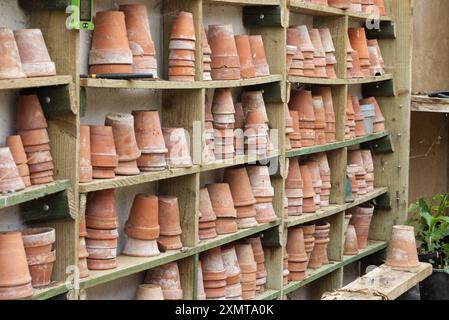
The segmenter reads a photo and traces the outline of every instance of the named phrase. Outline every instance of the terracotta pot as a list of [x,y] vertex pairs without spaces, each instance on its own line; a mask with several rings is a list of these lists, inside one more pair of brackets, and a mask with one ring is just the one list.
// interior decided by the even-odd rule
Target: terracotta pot
[[18,165],[27,163],[27,156],[25,152],[23,144],[20,135],[17,135],[13,136],[7,136],[6,139],[6,146],[9,147],[15,163]]
[[19,52],[23,70],[27,77],[51,76],[56,75],[56,70],[54,62],[52,62],[47,49],[42,33],[40,29],[23,29],[19,30],[15,30],[14,34]]
[[[254,205],[256,201],[252,192],[250,181],[247,172],[245,168],[233,168],[231,169],[226,169],[224,175],[224,182],[229,184],[234,204],[235,207]],[[237,214],[238,218],[240,216]]]
[[106,126],[111,126],[112,128],[117,153],[119,157],[119,162],[126,162],[135,160],[141,156],[141,152],[137,144],[134,128],[134,118],[132,115],[123,113],[111,113],[106,116],[105,123]]
[[274,210],[273,205],[272,203],[258,203],[254,205],[256,212],[256,219],[258,223],[269,223],[277,220],[277,216]]
[[[124,13],[120,11],[102,11],[96,13],[95,22],[95,29],[92,38],[92,45],[89,57],[90,73],[101,71],[104,72],[131,72],[133,60],[132,54],[128,40]],[[101,67],[110,67],[110,70],[104,69]]]
[[414,268],[420,265],[418,258],[414,227],[410,226],[402,226],[393,226],[391,239],[388,250],[387,255],[386,265],[395,268],[410,270],[410,268]]
[[353,215],[349,223],[354,226],[357,234],[358,245],[359,249],[363,249],[367,247],[368,238],[370,225],[374,210],[374,206],[368,204],[367,207],[355,207],[350,209],[349,212]]
[[186,130],[183,128],[163,128],[162,130],[166,146],[168,150],[166,157],[167,164],[172,167],[190,167],[193,165],[192,160],[190,156],[190,152],[187,137]]
[[89,193],[87,197],[86,214],[86,223],[87,227],[92,229],[109,230],[116,229],[118,226],[118,221],[116,207],[116,202],[115,198],[114,189],[109,189],[105,190],[102,190]]
[[261,239],[260,237],[253,237],[248,239],[251,244],[253,250],[254,256],[254,258],[257,264],[263,264],[264,260],[265,261],[263,248],[262,244]]
[[223,265],[225,269],[226,279],[226,284],[229,286],[234,285],[240,283],[241,279],[241,272],[236,253],[234,245],[226,245],[221,248],[222,259],[223,261]]
[[366,171],[371,173],[374,172],[374,165],[372,156],[371,151],[367,149],[368,150],[361,150],[361,153],[363,161],[364,166]]
[[142,284],[138,286],[135,299],[138,300],[164,300],[164,297],[162,289],[159,285],[149,284]]
[[235,248],[240,268],[242,274],[254,273],[257,272],[257,265],[254,258],[254,254],[250,243],[239,243],[235,245]]
[[250,43],[248,35],[240,35],[235,37],[235,41],[240,63],[241,70],[241,77],[245,79],[246,78],[254,78],[256,75],[255,65],[254,67],[253,61]]
[[91,238],[90,239],[89,234],[85,241],[86,243],[86,247],[90,249],[116,249],[118,244],[118,238],[110,239],[97,239]]
[[[42,108],[37,95],[20,95],[18,99],[17,107],[16,112],[16,129],[17,131],[37,129],[44,129],[48,127]],[[25,145],[29,145],[24,142]]]
[[28,162],[30,165],[42,163],[49,162],[53,161],[50,151],[44,151],[40,152],[30,153],[27,154],[28,158]]
[[115,229],[107,229],[109,230],[103,229],[95,229],[87,228],[88,238],[92,239],[103,240],[113,240],[118,239],[119,236],[118,231],[115,227]]
[[28,263],[30,272],[32,279],[32,283],[33,287],[40,287],[50,285],[54,262],[56,261],[56,250],[48,253],[35,255],[28,255],[27,258]]
[[155,51],[154,44],[151,35],[146,5],[142,4],[127,4],[125,5],[120,5],[119,10],[124,12],[128,39],[129,41],[129,46],[134,56],[154,56],[156,52]]
[[24,189],[25,185],[20,175],[9,148],[5,147],[0,149],[0,193],[4,193],[14,191],[18,191]]
[[160,252],[158,248],[158,244],[156,240],[143,240],[131,238],[127,238],[122,254],[129,256],[138,257],[151,257],[156,256],[160,254]]
[[93,177],[97,179],[97,175],[95,173],[95,168],[110,168],[114,169],[118,164],[118,156],[116,150],[113,133],[112,127],[108,126],[90,126],[91,157],[91,161],[94,168],[94,173]]
[[134,117],[134,124],[135,134],[137,142],[138,147],[142,152],[142,154],[165,153],[168,151],[165,145],[165,142],[162,133],[158,111],[133,111],[132,114]]
[[353,225],[348,225],[348,227],[346,233],[344,247],[344,255],[357,255],[358,253],[358,246],[357,235],[355,229]]
[[[42,144],[33,146],[25,146],[24,144],[24,149],[26,153],[29,152],[47,151],[51,150],[51,148],[49,144],[47,143]],[[47,132],[48,131],[44,130],[43,131]],[[30,130],[28,131],[32,131],[34,130]],[[37,130],[40,131],[42,131],[41,130]],[[47,136],[48,138],[48,133]]]
[[142,154],[140,158],[136,161],[137,165],[141,171],[147,172],[150,171],[158,171],[166,169],[167,165],[165,158],[165,154],[163,153],[159,153],[161,154]]
[[23,71],[20,57],[16,41],[13,33],[11,29],[5,28],[0,28],[0,79],[9,79],[22,78],[27,77]]
[[215,121],[217,120],[215,116],[217,115],[228,114],[234,114],[235,112],[231,89],[227,88],[221,89],[219,88],[214,91],[213,101],[211,110],[214,117],[213,120]]
[[212,61],[211,65],[212,69],[211,75],[213,80],[229,80],[234,79],[238,80],[241,76],[240,71],[240,63],[232,26],[233,25],[209,25],[208,32],[208,41],[212,52],[211,57]]
[[173,196],[158,196],[158,219],[160,227],[160,235],[167,236],[176,236],[182,234],[180,223],[180,213],[179,208],[178,201],[177,197]]
[[[288,233],[287,244],[286,248],[289,256],[289,262],[302,262],[307,259],[307,255],[305,250],[303,230],[300,228],[289,228]],[[289,268],[291,272],[293,270]]]
[[344,225],[344,229],[343,229],[345,234],[346,234],[348,226],[350,222],[350,220],[352,217],[352,215],[348,213],[346,213],[345,216]]
[[201,189],[200,190],[200,203],[199,208],[201,215],[199,219],[200,224],[206,222],[216,221],[216,216],[212,206],[212,203],[210,198],[209,193],[207,188],[203,188]]
[[125,233],[130,237],[134,239],[145,240],[154,240],[159,237],[158,210],[158,197],[153,195],[145,194],[136,194],[128,219],[125,225]]
[[196,40],[195,35],[195,30],[193,17],[193,13],[187,12],[182,11],[178,13],[176,18],[172,26],[171,30],[170,39],[181,40],[189,40],[194,41]]
[[[204,281],[219,281],[226,280],[226,271],[225,267],[223,263],[222,252],[220,248],[221,247],[217,247],[201,253],[200,257],[202,265],[203,277]],[[207,290],[206,293],[207,296]]]
[[257,199],[264,198],[272,198],[274,195],[274,189],[271,184],[269,170],[267,166],[247,166],[246,168],[250,181],[253,194]]
[[[305,128],[301,124],[303,122],[313,122],[313,126],[315,121],[315,115],[313,105],[313,100],[311,91],[300,90],[291,90],[291,96],[289,104],[289,110],[297,111],[299,116],[300,128]],[[315,127],[310,127],[313,129]]]
[[34,255],[45,254],[51,252],[52,246],[55,241],[55,229],[51,228],[29,228],[22,231],[22,235],[24,247],[27,255]]
[[152,284],[159,285],[162,289],[165,300],[181,300],[183,297],[183,291],[181,285],[179,270],[178,266],[176,262],[172,262],[149,270],[146,275],[144,283],[148,284]]
[[304,55],[305,58],[313,58],[313,53],[315,49],[311,41],[309,33],[307,26],[303,25],[299,25],[301,26],[295,26],[295,27],[299,32],[299,41],[300,45],[299,46]]
[[92,181],[93,177],[91,159],[91,155],[90,132],[90,126],[80,126],[80,171],[79,182],[83,183]]
[[249,112],[257,111],[261,113],[262,113],[264,122],[266,123],[270,122],[267,114],[266,107],[264,102],[263,91],[257,90],[246,90],[242,92],[241,97],[243,107],[245,110],[245,115]]
[[117,268],[117,262],[116,258],[110,259],[94,259],[88,258],[87,261],[87,266],[89,270],[109,270]]
[[202,272],[202,264],[200,260],[198,260],[197,277],[197,300],[206,300],[206,294],[204,288],[204,284]]
[[315,192],[313,188],[313,183],[311,174],[310,169],[307,165],[300,165],[300,170],[304,185],[304,198],[308,198],[313,197],[315,196]]
[[80,258],[78,261],[79,274],[80,278],[81,279],[89,277],[89,272],[87,264],[87,259],[85,258]]
[[317,269],[321,267],[322,265],[326,263],[327,259],[327,246],[329,242],[329,238],[324,238],[326,239],[316,239],[315,241],[313,250],[310,257],[308,266],[313,269]]
[[[86,239],[83,237],[79,237],[78,254],[78,258],[81,259],[86,258],[90,255],[89,254],[87,250],[86,243]],[[87,231],[86,234],[87,236]]]
[[51,175],[53,173],[54,165],[52,161],[48,162],[30,165],[29,166],[30,175],[36,174],[39,173],[47,173],[45,176]]
[[322,42],[319,30],[317,29],[309,29],[309,34],[310,38],[315,50],[314,51],[314,63],[316,67],[325,67],[326,65],[325,59],[316,59],[319,58],[325,58],[325,51]]
[[238,228],[236,218],[224,218],[218,217],[216,223],[216,231],[218,235],[228,234],[237,232]]
[[[210,184],[206,186],[208,190],[210,197],[213,209],[217,217],[224,218],[237,218],[237,213],[234,208],[234,204],[229,184],[225,183],[218,183],[216,184]],[[218,219],[217,222],[217,233],[219,228],[218,223]]]
[[[367,59],[368,61],[368,67],[369,65],[369,55],[366,36],[364,28],[349,28],[348,31],[349,37],[351,44],[352,48],[356,50],[358,52],[360,60],[361,59]],[[361,64],[362,68],[364,65],[362,62]]]
[[269,65],[268,65],[265,52],[263,40],[261,35],[250,35],[249,39],[255,72],[256,76],[266,76],[270,75]]
[[33,295],[33,289],[31,283],[32,278],[31,277],[28,266],[25,252],[20,232],[5,232],[0,234],[0,270],[2,270],[0,277],[0,300],[4,300],[21,299],[29,297]]

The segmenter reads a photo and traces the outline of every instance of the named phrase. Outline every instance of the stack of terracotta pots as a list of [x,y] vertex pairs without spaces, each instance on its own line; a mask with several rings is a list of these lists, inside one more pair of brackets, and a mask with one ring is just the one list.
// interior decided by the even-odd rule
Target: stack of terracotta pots
[[373,133],[377,133],[384,132],[385,130],[385,119],[383,115],[380,107],[375,97],[371,97],[364,99],[360,100],[360,104],[365,105],[374,105],[375,109],[374,110],[375,113],[373,121]]
[[362,157],[366,173],[365,178],[367,186],[367,192],[370,192],[374,190],[374,167],[373,158],[370,150],[366,149],[368,150],[361,150]]
[[[220,247],[216,247],[205,252],[201,254],[200,258],[202,266],[203,278],[204,289],[206,294],[206,299],[211,300],[222,300],[226,299],[227,295],[227,290],[226,292],[228,275],[227,273],[228,269],[225,268],[224,261],[222,255],[222,251]],[[225,252],[225,256],[228,257],[226,254]]]
[[211,65],[212,61],[211,56],[212,53],[211,48],[208,42],[206,33],[204,29],[203,30],[203,80],[209,81],[212,80],[211,71]]
[[[302,147],[302,140],[301,131],[299,125],[299,118],[298,111],[292,110],[288,110],[288,112],[286,111],[289,115],[291,120],[292,126],[291,130],[288,130],[292,132],[288,135],[288,142],[291,148],[293,149],[297,149]],[[288,118],[287,116],[286,123]]]
[[395,269],[405,270],[409,272],[420,266],[420,262],[418,258],[418,251],[416,250],[417,246],[415,238],[415,231],[413,226],[398,225],[393,227],[391,238],[387,254],[386,265]]
[[299,45],[298,50],[302,51],[303,59],[303,72],[304,76],[309,77],[315,77],[315,72],[314,55],[315,49],[312,43],[307,26],[302,25],[294,27],[294,28],[298,29],[299,33],[298,32],[299,40]]
[[254,255],[255,262],[257,263],[256,284],[256,293],[259,294],[265,292],[265,286],[267,279],[267,272],[265,266],[265,259],[264,252],[262,244],[260,237],[254,237],[248,239],[251,244]]
[[[93,178],[100,179],[109,179],[115,177],[115,171],[118,165],[118,156],[116,150],[114,139],[113,131],[111,126],[90,126],[90,143],[91,161],[93,172]],[[87,151],[83,148],[80,152],[84,155]]]
[[269,66],[267,62],[264,46],[263,40],[261,35],[249,35],[249,40],[251,48],[251,53],[256,77],[262,76],[266,76],[270,75]]
[[313,237],[315,238],[313,250],[311,254],[309,264],[308,266],[313,269],[317,269],[324,265],[329,264],[328,256],[327,255],[327,251],[328,245],[330,241],[329,237],[330,227],[331,227],[329,223],[319,223],[315,225],[315,231]]
[[299,228],[289,228],[288,231],[287,245],[286,245],[288,256],[289,280],[292,281],[300,281],[304,280],[306,276],[306,272],[308,261],[308,257],[305,248],[303,229]]
[[319,170],[321,182],[322,182],[320,190],[320,207],[326,207],[330,205],[330,194],[332,186],[331,183],[331,172],[326,152],[321,153],[313,154],[312,159],[319,164]]
[[238,230],[237,219],[237,212],[234,207],[234,204],[229,184],[225,183],[217,183],[215,184],[210,184],[206,186],[208,190],[210,197],[213,209],[215,213],[217,218],[216,223],[216,232],[220,235],[233,233]]
[[318,162],[314,161],[308,161],[303,163],[308,167],[312,180],[312,184],[314,189],[315,195],[314,200],[317,208],[318,210],[321,206],[321,194],[322,182],[320,172],[320,166]]
[[289,282],[289,276],[290,272],[288,268],[288,261],[289,257],[285,246],[283,257],[283,285],[287,285]]
[[[326,54],[323,45],[319,30],[317,29],[309,29],[309,34],[312,44],[314,48],[314,56],[313,61],[315,66],[314,73],[315,77],[324,78],[328,77],[326,70]],[[335,76],[335,69],[334,74]]]
[[9,148],[8,147],[0,148],[0,173],[1,177],[0,182],[0,193],[5,193],[19,191],[24,189],[25,185],[24,181],[20,175],[18,168],[16,164]]
[[258,224],[256,217],[257,214],[254,205],[256,201],[252,191],[251,185],[246,168],[242,167],[237,168],[229,168],[225,170],[224,177],[224,182],[229,184],[235,209],[237,213],[237,225],[239,229],[244,229],[253,227]]
[[244,136],[245,118],[242,101],[235,104],[235,110],[234,139],[234,145],[235,153],[238,157],[245,154],[245,140]]
[[380,76],[384,74],[385,74],[385,66],[381,51],[378,43],[376,39],[372,39],[374,40],[369,40],[367,41],[370,60],[370,75],[373,76]]
[[269,169],[267,166],[247,166],[247,170],[249,177],[253,194],[256,200],[256,204],[254,205],[256,212],[256,219],[258,223],[267,223],[275,221],[277,217],[273,207],[274,188],[272,187],[270,178]]
[[288,175],[285,182],[285,191],[288,202],[288,216],[297,216],[303,214],[303,190],[304,184],[302,178],[298,160],[297,158],[289,158]]
[[89,74],[108,74],[133,73],[133,53],[130,47],[128,38],[124,12],[120,11],[102,11],[96,13],[95,20],[95,29],[92,38],[92,43],[89,58]]
[[134,118],[131,114],[119,113],[111,113],[106,116],[105,123],[106,126],[111,126],[114,138],[115,147],[118,157],[118,165],[114,172],[118,175],[138,175],[140,171],[137,165],[137,159],[139,159],[141,155],[141,151],[137,144],[134,126]]
[[332,91],[330,87],[321,87],[315,86],[313,89],[313,96],[321,96],[324,105],[325,115],[325,128],[324,132],[325,136],[325,143],[331,143],[336,141],[336,120],[333,105],[332,95]]
[[361,110],[360,104],[358,98],[355,96],[350,96],[352,103],[354,111],[355,127],[355,136],[358,137],[362,137],[366,135],[367,134],[365,130],[364,115]]
[[56,238],[55,229],[51,228],[30,228],[22,231],[22,237],[30,273],[32,278],[32,283],[33,287],[42,287],[50,284],[52,275],[54,262],[56,261],[56,250],[53,250],[53,245]]
[[89,276],[89,272],[87,264],[87,258],[89,254],[86,247],[86,237],[88,236],[86,226],[86,220],[84,215],[80,216],[79,223],[79,235],[78,258],[78,265],[80,278],[85,278]]
[[0,232],[0,300],[8,300],[28,298],[33,295],[32,279],[30,273],[27,261],[27,257],[22,238],[22,234],[19,232]]
[[349,224],[354,226],[356,232],[358,244],[358,249],[363,249],[367,247],[368,241],[369,231],[371,223],[372,218],[374,213],[374,206],[369,203],[365,203],[365,204],[351,208],[348,211],[352,216]]
[[355,130],[356,126],[355,117],[355,113],[350,95],[348,95],[346,110],[345,134],[345,140],[350,140],[355,138],[356,136]]
[[215,155],[215,143],[214,139],[213,116],[209,99],[207,94],[205,97],[205,116],[204,133],[205,145],[205,149],[203,153],[203,162],[206,163],[214,162],[216,160]]
[[355,177],[357,182],[357,188],[358,190],[357,195],[363,195],[367,193],[367,189],[366,174],[367,174],[363,160],[362,154],[361,150],[351,150],[349,151],[348,152],[348,164],[351,165],[357,165],[358,169],[359,170],[355,173]]
[[255,298],[256,291],[257,285],[256,286],[257,274],[257,264],[254,258],[254,254],[251,243],[246,243],[242,242],[235,245],[235,248],[241,273],[242,296],[243,300],[250,300]]
[[[313,102],[312,92],[304,90],[292,90],[289,105],[289,109],[298,113],[298,118],[301,141],[302,147],[307,147],[314,146],[316,141],[315,124],[316,120]],[[293,127],[295,130],[295,119],[296,117],[294,113],[291,113],[293,120]],[[293,142],[292,143],[292,147],[294,147]]]
[[16,112],[16,130],[21,137],[28,161],[31,184],[37,185],[54,182],[54,168],[53,159],[50,151],[49,138],[47,130],[48,126],[40,103],[37,95],[20,95]]
[[135,299],[138,300],[164,300],[164,297],[162,289],[159,285],[149,284],[142,284],[137,287]]
[[216,223],[217,218],[213,209],[210,197],[207,188],[201,188],[200,191],[200,200],[199,209],[200,213],[199,222],[199,239],[202,240],[214,238],[217,236]]
[[358,244],[357,236],[355,228],[353,225],[348,225],[347,229],[345,233],[344,251],[344,255],[348,255],[350,256],[357,255],[359,251]]
[[245,79],[250,78],[254,78],[256,75],[256,71],[255,66],[253,62],[253,56],[251,50],[252,49],[250,41],[250,36],[246,35],[239,35],[235,37],[235,41],[238,54],[239,58],[240,66],[241,78]]
[[234,158],[235,149],[234,148],[234,131],[233,131],[235,123],[235,111],[231,89],[227,88],[228,89],[215,89],[212,107],[214,134],[215,158],[218,160]]
[[194,21],[192,13],[182,11],[178,13],[172,27],[170,37],[169,51],[168,72],[169,80],[174,81],[195,81],[195,59],[196,41]]
[[326,57],[326,71],[328,78],[333,79],[337,78],[336,72],[335,70],[335,66],[337,62],[335,55],[336,50],[334,46],[331,33],[329,28],[320,28],[319,31]]
[[239,80],[241,77],[240,66],[240,62],[233,31],[232,25],[209,25],[208,32],[208,41],[212,51],[211,58],[211,74],[213,80]]
[[163,135],[166,147],[168,151],[166,155],[166,161],[168,166],[174,168],[178,168],[191,167],[193,164],[192,159],[190,155],[190,150],[188,140],[188,132],[183,128],[162,128]]
[[13,136],[6,136],[6,145],[10,150],[11,154],[16,165],[20,175],[26,187],[31,185],[28,166],[27,162],[27,158],[21,138],[18,134]]
[[326,126],[326,119],[323,98],[320,96],[313,96],[313,105],[315,116],[315,124],[314,128],[315,132],[315,145],[321,145],[326,144],[325,132]]
[[0,62],[0,79],[6,79],[25,78],[26,76],[24,72],[22,67],[21,60],[14,35],[12,30],[7,28],[0,28],[0,50],[3,54],[2,60]]
[[87,265],[89,270],[105,270],[117,268],[117,262],[116,258],[117,254],[118,238],[118,220],[116,208],[116,203],[114,189],[109,189],[89,193],[87,198],[86,215],[86,224],[87,228],[86,245],[89,256],[87,258]]
[[314,224],[312,225],[306,225],[301,227],[303,233],[305,250],[307,254],[308,259],[307,266],[308,266],[312,252],[314,248],[315,244],[315,240],[314,236],[316,225]]
[[233,300],[242,300],[241,272],[234,245],[230,244],[221,247],[221,251],[223,263],[225,269],[226,277],[226,285],[225,289],[226,295],[226,299]]
[[179,207],[178,198],[174,196],[164,196],[160,195],[158,198],[158,221],[160,229],[159,233],[159,237],[157,241],[160,247],[163,251],[172,250],[176,250],[181,249],[183,245],[181,239],[182,231],[180,223],[180,211]]
[[164,300],[183,300],[183,290],[181,286],[180,274],[177,262],[172,262],[167,264],[151,269],[147,272],[144,280],[145,284],[151,284],[156,285],[161,287],[163,295]]
[[89,182],[93,180],[93,175],[92,158],[91,154],[90,131],[90,127],[85,125],[80,125],[80,160],[79,167],[80,165],[79,172],[79,182],[84,183]]
[[301,176],[303,180],[303,213],[315,213],[319,209],[320,205],[318,202],[318,197],[315,191],[319,188],[314,186],[318,185],[317,175],[314,183],[312,175],[311,168],[305,164],[300,164],[300,170]]
[[129,46],[133,55],[133,59],[132,72],[139,74],[152,74],[154,78],[158,78],[156,54],[154,44],[151,35],[147,11],[147,7],[143,4],[128,4],[124,5],[120,5],[118,10],[124,12],[128,39],[129,41]]
[[355,175],[360,173],[360,168],[358,165],[354,164],[347,166],[347,175],[350,182],[351,186],[352,197],[355,198],[357,197],[358,191],[358,185],[356,177],[357,176]]
[[296,128],[296,134],[294,129],[293,128],[293,120],[289,110],[288,109],[287,105],[284,104],[285,128],[285,149],[288,151],[292,149],[293,148],[292,144],[292,140],[293,142],[297,148],[301,147],[301,142],[299,128],[299,121],[296,121],[297,124],[295,128]]
[[[375,74],[370,74],[373,72],[377,72],[377,69],[370,69],[371,66],[370,57],[366,36],[364,28],[348,28],[349,39],[352,47],[358,54],[360,66],[362,72],[364,77],[367,77],[371,75],[377,75]],[[377,58],[377,64],[381,65],[380,62]]]
[[137,164],[140,171],[156,171],[165,169],[167,165],[165,158],[168,151],[166,147],[161,127],[159,115],[157,111],[133,111],[135,135],[138,147],[141,151],[141,156],[137,160]]
[[301,50],[301,46],[299,32],[298,28],[288,28],[287,31],[287,74],[291,76],[304,76],[304,58],[303,54]]
[[125,232],[128,237],[123,252],[123,254],[130,256],[143,257],[150,257],[159,255],[158,245],[156,240],[159,237],[160,229],[158,222],[158,197],[153,195],[145,194],[136,194],[128,219],[125,225]]

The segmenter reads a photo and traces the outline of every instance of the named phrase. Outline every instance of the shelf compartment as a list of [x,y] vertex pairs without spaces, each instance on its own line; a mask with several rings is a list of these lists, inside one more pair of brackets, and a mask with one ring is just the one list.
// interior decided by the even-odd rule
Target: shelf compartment
[[24,190],[0,196],[0,209],[16,205],[41,198],[53,194],[63,191],[68,189],[71,185],[69,180],[58,180],[49,184],[39,185],[29,187]]
[[286,156],[289,158],[312,154],[316,153],[323,152],[340,149],[346,147],[352,146],[360,144],[367,142],[374,141],[388,136],[391,134],[387,131],[383,132],[356,138],[351,140],[341,141],[334,142],[329,144],[302,148],[291,150],[286,152]]
[[0,90],[9,90],[31,88],[39,87],[54,86],[67,85],[72,83],[72,77],[68,75],[61,75],[59,76],[40,77],[30,78],[12,79],[8,79],[0,80]]
[[287,80],[291,83],[305,84],[318,85],[352,85],[373,83],[391,80],[393,79],[393,75],[390,74],[386,74],[382,76],[372,76],[364,78],[344,79],[335,79],[321,78],[299,77],[289,76]]
[[233,80],[223,80],[203,81],[187,82],[158,80],[123,80],[101,79],[94,79],[90,78],[86,79],[81,79],[80,83],[82,87],[93,88],[105,88],[128,89],[152,89],[171,90],[182,89],[186,90],[191,89],[216,88],[224,88],[241,87],[265,84],[270,83],[279,82],[283,79],[281,75],[272,75],[268,76],[258,77],[249,79]]

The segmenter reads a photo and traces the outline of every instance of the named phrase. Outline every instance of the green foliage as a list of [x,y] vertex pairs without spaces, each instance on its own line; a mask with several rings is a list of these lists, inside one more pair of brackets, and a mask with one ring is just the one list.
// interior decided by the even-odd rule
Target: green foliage
[[422,253],[433,253],[444,254],[445,260],[445,266],[449,266],[449,244],[444,243],[443,239],[449,235],[449,216],[447,216],[447,211],[449,207],[449,193],[446,194],[434,196],[430,203],[421,198],[415,203],[410,206],[409,211],[413,213],[417,217],[409,219],[408,224],[412,224],[415,226],[416,238],[421,244],[420,251]]

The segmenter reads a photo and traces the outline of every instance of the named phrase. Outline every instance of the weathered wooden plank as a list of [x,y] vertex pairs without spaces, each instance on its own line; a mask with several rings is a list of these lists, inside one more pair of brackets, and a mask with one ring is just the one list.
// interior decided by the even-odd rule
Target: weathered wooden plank
[[69,290],[66,285],[65,282],[52,282],[51,284],[45,287],[41,288],[36,288],[35,287],[33,296],[28,299],[29,300],[45,300],[61,295],[65,293]]
[[435,98],[431,98],[427,96],[413,95],[411,101],[411,111],[420,112],[426,112],[445,113],[449,113],[449,99]]
[[362,78],[339,79],[316,78],[289,76],[288,78],[289,82],[294,83],[306,84],[329,85],[353,85],[369,83],[375,83],[377,82],[390,80],[394,77],[390,74],[386,74],[382,76],[373,76]]

